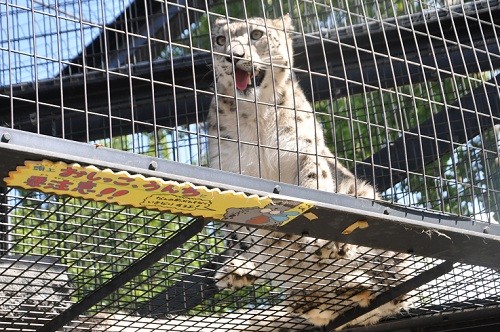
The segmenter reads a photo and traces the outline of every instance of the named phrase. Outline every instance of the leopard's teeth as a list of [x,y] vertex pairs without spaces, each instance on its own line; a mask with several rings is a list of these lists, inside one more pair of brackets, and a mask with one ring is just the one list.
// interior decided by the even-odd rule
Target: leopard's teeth
[[253,84],[253,78],[257,76],[259,73],[260,72],[256,71],[251,73],[250,74],[248,77],[248,84],[251,85]]

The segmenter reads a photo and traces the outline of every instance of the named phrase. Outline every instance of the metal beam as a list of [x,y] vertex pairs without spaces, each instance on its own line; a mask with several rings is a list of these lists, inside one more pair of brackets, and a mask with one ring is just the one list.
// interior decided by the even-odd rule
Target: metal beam
[[332,331],[381,306],[429,282],[434,280],[443,275],[449,272],[453,269],[453,262],[447,262],[445,261],[424,272],[394,287],[379,295],[371,301],[369,306],[363,308],[359,307],[355,307],[349,310],[340,316],[323,328],[323,332]]
[[[194,0],[178,0],[176,5],[169,3],[165,14],[166,3],[159,1],[150,1],[138,0],[131,3],[115,20],[104,27],[102,33],[93,40],[78,56],[71,60],[69,65],[62,70],[61,76],[73,75],[87,71],[91,68],[114,69],[127,64],[127,57],[137,61],[151,61],[159,57],[161,53],[165,48],[165,44],[151,42],[150,37],[165,39],[165,30],[167,35],[176,38],[187,28],[187,21],[180,17],[187,7],[204,10],[206,2]],[[201,16],[200,11],[192,11],[185,14],[190,15],[191,23]],[[127,31],[134,34],[128,35],[116,31]],[[149,42],[151,47],[151,53],[148,49]]]
[[206,264],[170,287],[166,291],[159,294],[153,298],[145,305],[137,310],[137,314],[142,316],[159,317],[165,317],[168,315],[182,315],[203,302],[204,300],[212,298],[219,290],[215,284],[214,276],[217,269],[227,258],[222,254],[214,257],[211,262]]
[[472,93],[461,98],[440,112],[411,130],[403,132],[402,136],[357,165],[355,173],[358,177],[366,179],[380,190],[388,189],[407,177],[407,173],[421,171],[425,165],[437,160],[454,149],[456,144],[463,144],[480,134],[484,131],[493,127],[494,123],[500,121],[500,90],[496,83],[500,81],[500,74],[472,91]]
[[[425,332],[452,331],[489,331],[497,331],[500,326],[500,305],[491,303],[498,303],[498,297],[494,302],[490,302],[482,300],[475,300],[467,301],[467,303],[472,304],[471,308],[462,309],[461,311],[456,310],[448,312],[441,312],[443,308],[438,308],[434,311],[431,307],[427,313],[419,313],[419,309],[413,314],[414,309],[410,311],[410,317],[384,321],[380,322],[376,325],[359,327],[354,327],[346,329],[346,331],[353,332],[382,332],[389,331],[412,332],[416,331]],[[462,307],[465,303],[455,303],[456,307],[452,302],[449,307],[458,308]],[[434,312],[434,314],[429,314],[429,312]],[[414,314],[419,316],[413,316]]]

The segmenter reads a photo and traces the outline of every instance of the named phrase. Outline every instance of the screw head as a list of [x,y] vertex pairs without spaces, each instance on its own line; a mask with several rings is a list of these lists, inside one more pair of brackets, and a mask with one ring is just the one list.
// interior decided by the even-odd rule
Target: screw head
[[148,167],[151,170],[156,170],[158,167],[158,163],[155,161],[151,161]]
[[282,189],[281,190],[281,186],[277,185],[276,185],[273,190],[274,195],[275,194],[279,194],[280,193]]
[[5,143],[9,142],[11,139],[11,134],[9,133],[4,133],[3,135],[2,133],[1,141]]

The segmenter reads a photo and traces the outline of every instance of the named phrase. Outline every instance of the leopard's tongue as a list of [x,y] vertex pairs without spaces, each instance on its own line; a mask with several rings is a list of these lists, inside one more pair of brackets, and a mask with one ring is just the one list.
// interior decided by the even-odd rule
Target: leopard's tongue
[[250,80],[250,73],[246,71],[235,68],[235,74],[236,86],[238,90],[244,91],[247,87]]

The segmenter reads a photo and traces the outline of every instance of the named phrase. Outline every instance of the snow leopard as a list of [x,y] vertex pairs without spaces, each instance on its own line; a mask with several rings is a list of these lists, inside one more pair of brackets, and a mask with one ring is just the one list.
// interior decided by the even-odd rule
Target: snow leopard
[[[347,168],[340,164],[327,145],[321,125],[315,116],[313,108],[299,85],[294,71],[292,39],[293,25],[289,14],[276,19],[252,18],[245,20],[217,19],[212,27],[213,65],[215,79],[214,90],[207,121],[209,167],[217,169],[315,189],[373,199],[380,199],[372,185],[355,177]],[[389,282],[401,281],[405,276],[405,255],[381,250],[301,236],[289,235],[274,231],[227,225],[230,233],[227,245],[231,257],[215,274],[216,285],[221,289],[246,287],[263,280],[270,280],[284,290],[285,297],[280,305],[293,317],[301,317],[314,326],[324,326],[353,306],[367,307],[376,294],[387,288]],[[376,323],[383,317],[395,314],[407,306],[406,297],[400,297],[352,321],[349,325],[364,325]]]

